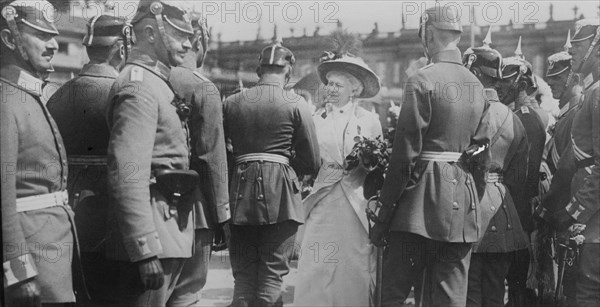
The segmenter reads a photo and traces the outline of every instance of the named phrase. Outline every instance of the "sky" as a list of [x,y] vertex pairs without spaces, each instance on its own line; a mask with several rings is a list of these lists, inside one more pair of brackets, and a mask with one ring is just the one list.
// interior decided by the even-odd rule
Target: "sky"
[[[274,32],[273,28],[276,24],[280,36],[285,37],[292,36],[292,28],[295,36],[302,36],[304,31],[311,37],[316,27],[320,28],[320,34],[325,35],[336,29],[339,20],[343,27],[352,32],[366,34],[372,31],[376,21],[380,33],[396,32],[401,28],[403,15],[407,28],[417,28],[420,15],[426,9],[437,4],[433,1],[355,0],[332,1],[301,0],[291,1],[239,1],[235,0],[185,1],[166,0],[197,11],[202,11],[207,18],[208,24],[212,29],[213,39],[217,39],[220,32],[222,41],[255,40],[259,30],[262,39],[272,38]],[[584,18],[599,18],[598,1],[585,0],[579,1],[456,1],[441,0],[437,5],[451,5],[461,10],[462,23],[467,24],[472,20],[470,12],[473,7],[475,23],[483,27],[492,24],[504,25],[511,20],[516,24],[546,22],[550,16],[549,7],[553,5],[553,16],[555,20],[574,19],[573,7],[578,6],[577,16],[584,14]],[[130,18],[133,17],[138,0],[109,1],[116,4],[115,14]]]
[[[359,1],[348,0],[342,1],[204,1],[200,4],[195,4],[196,9],[202,9],[207,18],[209,26],[213,27],[213,40],[219,32],[223,41],[254,40],[260,27],[262,38],[269,38],[273,36],[273,26],[277,25],[279,34],[284,37],[291,36],[291,28],[294,28],[294,36],[301,36],[306,28],[307,35],[311,35],[317,26],[321,28],[319,34],[326,34],[337,28],[337,20],[341,21],[343,27],[352,32],[361,33],[370,33],[377,21],[380,33],[398,31],[402,24],[402,16],[404,14],[407,28],[416,28],[422,11],[436,4],[432,1]],[[598,18],[598,1],[444,1],[440,1],[440,5],[454,5],[463,11],[462,23],[470,23],[469,7],[474,7],[475,20],[478,25],[499,24],[507,24],[511,18],[515,24],[545,22],[549,17],[549,5],[553,4],[553,17],[557,20],[572,19],[574,15],[573,6],[578,5],[578,15],[583,13],[586,18]]]

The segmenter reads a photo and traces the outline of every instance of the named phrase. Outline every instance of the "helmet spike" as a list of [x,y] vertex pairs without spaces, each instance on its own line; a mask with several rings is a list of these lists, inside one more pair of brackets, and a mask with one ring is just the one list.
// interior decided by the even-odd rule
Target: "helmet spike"
[[487,34],[484,40],[483,41],[484,46],[488,47],[492,44],[491,35],[492,30],[492,26],[491,24],[488,30]]
[[522,39],[520,35],[519,40],[517,46],[517,47],[514,53],[516,57],[523,59],[524,59],[524,57],[522,51],[521,45]]
[[566,42],[564,46],[564,50],[568,52],[568,50],[572,47],[571,42],[570,30],[569,28]]

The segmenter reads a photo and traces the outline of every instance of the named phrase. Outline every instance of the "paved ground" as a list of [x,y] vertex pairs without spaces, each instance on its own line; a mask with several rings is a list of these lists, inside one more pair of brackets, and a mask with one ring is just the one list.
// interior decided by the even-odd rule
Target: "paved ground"
[[[200,306],[217,306],[221,307],[228,306],[231,302],[233,291],[233,278],[230,265],[228,252],[224,251],[213,255],[211,262],[206,285],[202,292],[202,298],[200,302]],[[294,260],[290,274],[284,277],[284,283],[282,287],[284,303],[285,306],[292,306],[297,272],[296,267],[296,263]],[[410,298],[407,303],[414,302]],[[411,303],[404,306],[413,306]]]

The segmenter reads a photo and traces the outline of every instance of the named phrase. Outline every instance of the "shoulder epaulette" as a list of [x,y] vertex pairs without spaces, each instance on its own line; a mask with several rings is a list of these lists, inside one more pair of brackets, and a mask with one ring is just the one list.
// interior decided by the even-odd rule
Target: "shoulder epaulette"
[[130,73],[130,81],[137,82],[143,82],[144,78],[144,73],[143,68],[142,68],[138,66],[133,66]]
[[425,66],[421,68],[420,69],[420,70],[424,70],[433,66],[434,64],[435,63],[432,63],[428,64]]

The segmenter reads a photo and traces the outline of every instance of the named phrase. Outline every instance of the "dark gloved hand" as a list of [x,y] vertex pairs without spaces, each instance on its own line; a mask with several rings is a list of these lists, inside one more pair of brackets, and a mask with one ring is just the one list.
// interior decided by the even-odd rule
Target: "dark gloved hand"
[[158,257],[152,257],[138,262],[138,267],[142,283],[144,290],[156,290],[162,287],[164,283],[164,274],[163,270],[162,265]]
[[576,223],[576,221],[573,217],[569,215],[567,211],[563,209],[560,209],[553,214],[552,219],[552,223],[555,229],[560,232],[567,230],[572,224]]
[[214,238],[212,247],[212,251],[215,252],[221,251],[227,249],[230,235],[229,225],[226,221],[226,223],[222,223],[215,227],[214,232]]
[[388,226],[381,223],[376,223],[370,230],[369,234],[369,238],[372,244],[378,247],[383,247],[387,245],[387,235],[389,232],[389,228]]
[[41,302],[40,297],[41,294],[40,287],[35,278],[30,279],[11,286],[5,289],[6,303],[8,307],[14,306],[15,307],[19,307],[23,306],[28,307],[37,307],[41,306]]

